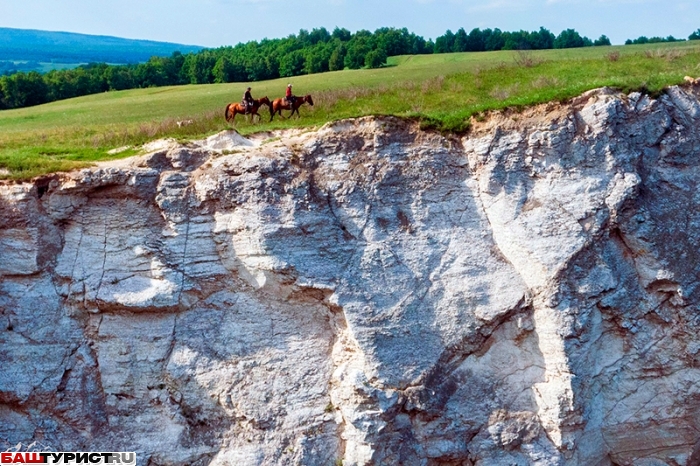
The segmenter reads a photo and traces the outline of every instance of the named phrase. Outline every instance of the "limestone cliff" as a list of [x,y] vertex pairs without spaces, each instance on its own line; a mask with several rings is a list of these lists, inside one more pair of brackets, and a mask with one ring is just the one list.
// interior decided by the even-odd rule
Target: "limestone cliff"
[[671,88],[659,99],[598,89],[565,104],[548,104],[519,113],[492,115],[461,139],[422,131],[413,123],[390,118],[366,118],[329,124],[317,131],[277,133],[246,140],[231,131],[187,146],[167,144],[144,156],[26,183],[0,185],[0,447],[35,442],[58,451],[136,451],[141,465],[561,465],[700,465],[700,94],[694,88]]

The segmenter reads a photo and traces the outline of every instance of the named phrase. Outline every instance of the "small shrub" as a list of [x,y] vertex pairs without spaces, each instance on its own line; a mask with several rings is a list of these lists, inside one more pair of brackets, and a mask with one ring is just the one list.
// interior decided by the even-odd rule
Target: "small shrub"
[[519,67],[523,67],[530,68],[535,66],[541,64],[543,60],[536,58],[531,51],[527,50],[518,50],[515,55],[514,60]]
[[644,53],[647,58],[654,59],[665,59],[668,61],[673,61],[681,58],[686,55],[686,52],[678,49],[670,49],[666,50],[662,49],[656,49],[654,50],[646,50]]
[[445,79],[444,75],[440,75],[433,78],[428,79],[421,84],[421,93],[427,93],[431,91],[438,91],[442,90]]
[[489,94],[490,96],[494,98],[502,101],[507,99],[511,95],[509,91],[505,89],[500,87],[496,87],[496,88],[492,90]]
[[537,76],[539,77],[532,82],[532,87],[538,89],[556,87],[561,85],[561,82],[556,77],[550,76]]
[[618,51],[614,51],[612,52],[611,52],[606,55],[607,60],[611,62],[617,62],[620,58],[620,54]]
[[688,52],[676,49],[673,49],[668,51],[665,58],[670,61],[679,59],[685,56]]

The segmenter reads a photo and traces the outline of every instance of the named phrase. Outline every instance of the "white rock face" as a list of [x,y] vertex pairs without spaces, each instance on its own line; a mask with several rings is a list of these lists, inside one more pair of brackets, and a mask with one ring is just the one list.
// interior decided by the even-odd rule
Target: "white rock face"
[[255,143],[228,132],[188,147],[167,144],[146,156],[28,183],[0,184],[0,448],[35,442],[60,451],[136,451],[142,465],[538,465],[700,465],[700,113],[700,98],[691,88],[672,88],[658,100],[604,90],[590,92],[565,105],[540,106],[516,116],[495,115],[461,139],[423,132],[416,125],[389,118],[366,118],[330,124],[315,132],[284,134]]

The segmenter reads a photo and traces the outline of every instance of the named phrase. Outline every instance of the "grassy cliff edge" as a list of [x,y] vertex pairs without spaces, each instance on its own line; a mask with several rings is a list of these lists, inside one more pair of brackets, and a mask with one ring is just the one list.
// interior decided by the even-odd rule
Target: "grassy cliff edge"
[[[607,86],[627,92],[639,90],[658,95],[666,86],[681,84],[685,75],[700,76],[700,40],[681,43],[535,51],[504,51],[392,57],[387,67],[374,70],[348,70],[256,83],[252,83],[254,96],[281,97],[287,82],[293,82],[296,94],[313,94],[315,107],[302,106],[300,119],[267,121],[270,114],[263,108],[263,122],[252,124],[237,116],[235,128],[243,134],[283,128],[319,126],[329,121],[366,115],[390,115],[420,119],[424,127],[451,132],[467,131],[471,117],[479,118],[489,111],[507,108],[521,108],[551,101],[564,101],[591,89]],[[239,99],[247,83],[227,84],[193,85],[112,92],[56,102],[36,107],[0,112],[0,178],[25,179],[47,173],[70,170],[98,161],[131,155],[134,150],[110,155],[111,148],[133,146],[165,136],[183,139],[199,138],[230,127],[223,118],[224,106]]]

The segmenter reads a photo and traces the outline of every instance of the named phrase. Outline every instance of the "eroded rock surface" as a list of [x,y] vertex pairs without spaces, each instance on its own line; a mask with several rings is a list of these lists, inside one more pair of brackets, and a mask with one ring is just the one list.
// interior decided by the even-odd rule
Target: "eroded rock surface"
[[700,265],[700,102],[693,88],[671,88],[658,101],[640,94],[620,95],[608,90],[592,91],[566,105],[549,104],[513,116],[495,115],[461,139],[420,131],[415,124],[389,118],[366,118],[333,123],[315,132],[273,135],[253,141],[228,133],[188,147],[168,143],[151,155],[28,183],[0,185],[0,438],[5,446],[37,442],[59,451],[136,451],[143,465],[489,465],[700,465]]

